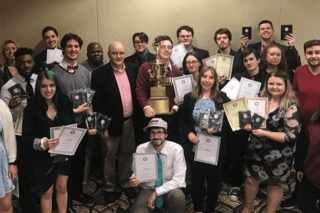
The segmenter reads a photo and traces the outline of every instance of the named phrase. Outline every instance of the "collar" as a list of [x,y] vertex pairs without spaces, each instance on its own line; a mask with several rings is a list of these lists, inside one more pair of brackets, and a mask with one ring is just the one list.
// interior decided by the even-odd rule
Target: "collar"
[[[16,77],[19,81],[24,82],[25,82],[25,80],[26,78],[22,76],[18,73]],[[35,79],[33,77],[34,74],[32,73],[30,76],[30,82],[33,82]]]
[[[221,54],[226,54],[224,53],[223,53],[219,48],[218,53]],[[225,55],[230,55],[230,54],[232,51],[231,47],[230,50],[228,54]]]
[[149,53],[148,49],[146,49],[146,50],[142,55],[136,52],[136,54],[137,54],[139,58],[143,59],[146,58]]
[[[164,144],[165,142],[163,149],[160,151],[159,152],[160,153],[164,155],[168,155],[169,151],[169,146],[168,148],[167,140],[165,140]],[[149,143],[149,149],[153,151],[154,152],[158,153],[158,152],[158,151],[155,150],[151,141]]]
[[118,74],[122,74],[125,70],[126,67],[124,63],[123,64],[122,68],[119,69],[115,68],[110,62],[111,67],[112,66],[114,73]]
[[190,52],[194,52],[194,49],[192,45],[189,50],[186,51]]
[[[170,70],[168,71],[172,71],[172,65],[170,59],[169,61],[167,67],[165,63],[164,69],[165,68],[169,68]],[[157,57],[156,61],[159,61]]]

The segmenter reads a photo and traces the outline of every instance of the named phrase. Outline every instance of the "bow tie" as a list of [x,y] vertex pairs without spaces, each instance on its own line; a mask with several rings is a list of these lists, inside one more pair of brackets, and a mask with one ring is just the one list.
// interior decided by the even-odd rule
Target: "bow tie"
[[70,70],[77,70],[78,68],[78,66],[67,66],[67,70],[69,71]]

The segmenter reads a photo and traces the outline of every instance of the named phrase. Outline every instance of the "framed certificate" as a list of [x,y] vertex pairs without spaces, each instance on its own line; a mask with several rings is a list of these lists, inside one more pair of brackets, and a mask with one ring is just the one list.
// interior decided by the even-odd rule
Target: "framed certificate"
[[255,98],[245,98],[247,102],[247,105],[249,109],[251,112],[251,117],[255,113],[265,118],[265,119],[260,128],[266,128],[266,121],[268,114],[268,98],[266,97],[259,98],[257,97]]
[[239,80],[237,80],[237,79],[233,77],[221,90],[221,91],[226,93],[226,94],[230,100],[234,100],[237,99],[238,92],[240,84]]
[[179,98],[179,102],[182,103],[183,103],[184,98],[185,94],[189,93],[189,92],[193,91],[195,86],[194,83],[193,75],[191,73],[190,75],[186,75],[172,78],[174,90],[175,91],[175,95]]
[[180,68],[184,67],[182,65],[182,63],[184,58],[187,53],[187,51],[183,43],[178,44],[173,46],[172,54],[170,58],[172,60],[173,64],[175,64]]
[[134,171],[135,175],[139,178],[140,182],[146,182],[157,181],[158,177],[158,176],[157,155],[154,153],[134,153],[133,156],[133,163]]
[[216,55],[212,55],[214,56],[211,56],[202,60],[204,65],[204,66],[208,66],[215,67],[216,57]]
[[239,115],[239,111],[248,111],[247,100],[246,102],[245,98],[241,98],[233,101],[228,102],[224,104],[223,105],[224,110],[230,125],[233,131],[240,130]]
[[196,146],[195,155],[194,160],[196,161],[214,165],[218,165],[219,153],[220,149],[221,137],[206,134],[202,133],[198,133],[198,136],[200,141]]
[[234,56],[229,55],[217,54],[216,57],[215,68],[218,76],[225,75],[226,77],[226,79],[230,80],[232,71],[233,65]]
[[[87,130],[85,129],[80,128],[70,127],[65,126],[61,131],[59,137],[59,144],[55,147],[54,148],[49,150],[50,153],[57,154],[69,155],[70,156],[74,155],[78,146],[81,141]],[[54,131],[58,131],[60,130],[56,130]]]
[[256,96],[259,92],[260,91],[261,83],[256,81],[241,77],[240,82],[239,90],[238,93],[237,98],[248,97],[256,97]]

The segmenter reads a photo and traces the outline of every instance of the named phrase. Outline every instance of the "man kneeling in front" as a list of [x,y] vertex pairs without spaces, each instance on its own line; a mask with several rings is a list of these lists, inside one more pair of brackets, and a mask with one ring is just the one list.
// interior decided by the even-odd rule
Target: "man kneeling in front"
[[140,187],[140,192],[133,205],[131,213],[158,212],[163,207],[168,208],[168,213],[177,213],[184,212],[185,206],[185,197],[180,188],[185,187],[186,164],[183,149],[179,144],[166,140],[167,136],[167,122],[166,122],[160,118],[153,118],[143,130],[149,132],[150,141],[142,144],[137,147],[136,153],[157,153],[158,175],[158,181],[140,183],[140,179],[133,174],[129,179],[129,182],[132,187]]

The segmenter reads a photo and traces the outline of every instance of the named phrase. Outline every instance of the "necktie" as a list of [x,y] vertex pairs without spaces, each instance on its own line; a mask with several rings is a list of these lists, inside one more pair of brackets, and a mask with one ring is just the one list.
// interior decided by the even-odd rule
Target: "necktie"
[[33,93],[33,89],[31,84],[30,81],[31,80],[30,77],[28,77],[24,80],[27,82],[26,89],[26,91],[28,95],[27,101],[28,105],[32,100],[34,95]]
[[[156,183],[156,187],[158,187],[162,185],[163,184],[162,175],[162,161],[160,157],[160,153],[157,153],[158,161],[157,160],[158,168],[158,174],[159,178],[157,182]],[[161,208],[163,205],[163,200],[161,196],[159,196],[158,198],[157,196],[156,202],[156,206],[157,208]]]

